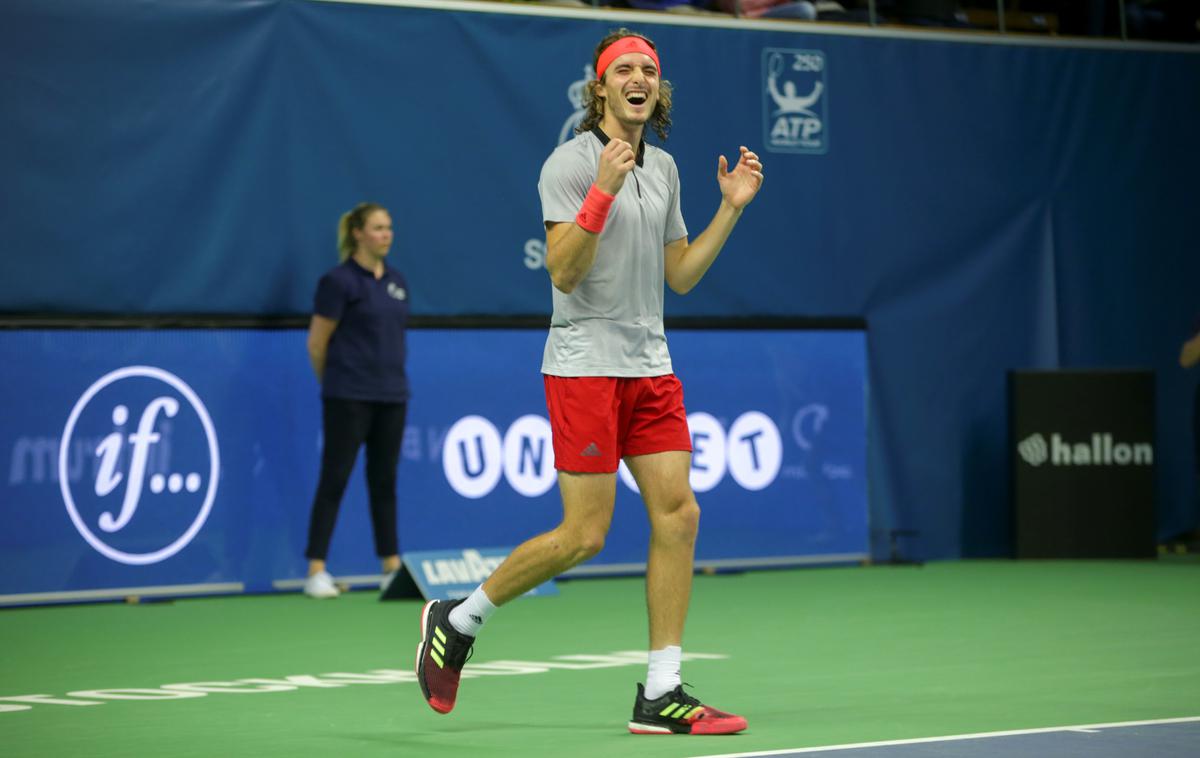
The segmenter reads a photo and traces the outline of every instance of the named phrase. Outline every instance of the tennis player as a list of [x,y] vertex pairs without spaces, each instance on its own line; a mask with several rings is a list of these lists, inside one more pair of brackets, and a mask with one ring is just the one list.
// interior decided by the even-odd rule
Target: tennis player
[[596,80],[587,88],[587,112],[573,139],[559,146],[544,163],[538,183],[547,238],[547,267],[552,283],[553,313],[542,366],[564,517],[556,528],[520,544],[474,593],[461,601],[430,601],[422,610],[416,670],[425,700],[439,713],[454,708],[462,667],[483,624],[496,608],[599,553],[613,515],[618,464],[623,458],[638,484],[651,525],[645,589],[649,616],[649,661],[645,686],[638,683],[629,730],[636,734],[728,734],[746,729],[746,719],[704,704],[680,684],[681,647],[692,582],[694,553],[700,510],[689,484],[691,444],[680,381],[674,376],[663,325],[663,282],[682,295],[695,287],[713,263],[743,211],[763,184],[762,163],[744,146],[732,171],[724,155],[718,158],[717,181],[723,199],[707,228],[690,243],[680,208],[680,183],[673,157],[643,140],[648,125],[664,141],[670,128],[671,94],[653,41],[622,28],[601,39],[593,55]]

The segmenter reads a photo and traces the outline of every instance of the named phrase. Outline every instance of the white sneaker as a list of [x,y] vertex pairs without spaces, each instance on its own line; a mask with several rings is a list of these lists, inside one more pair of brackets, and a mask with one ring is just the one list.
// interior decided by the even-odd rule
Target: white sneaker
[[328,598],[333,598],[338,596],[340,592],[334,583],[333,578],[327,571],[321,571],[308,577],[304,586],[304,593],[310,597],[319,599]]

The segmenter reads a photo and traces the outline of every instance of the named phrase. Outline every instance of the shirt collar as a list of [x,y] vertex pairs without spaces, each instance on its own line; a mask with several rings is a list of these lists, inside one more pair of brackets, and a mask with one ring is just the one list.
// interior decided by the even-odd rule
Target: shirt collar
[[[350,269],[364,276],[370,277],[371,279],[375,279],[374,271],[367,269],[360,264],[351,255],[345,262]],[[380,281],[389,277],[390,271],[385,263],[383,271],[383,275],[380,277]]]
[[[590,131],[601,142],[602,146],[606,146],[610,142],[610,137],[602,131],[599,125],[595,125]],[[636,165],[640,167],[644,167],[644,156],[646,143],[643,138],[639,143],[637,150],[636,161]]]

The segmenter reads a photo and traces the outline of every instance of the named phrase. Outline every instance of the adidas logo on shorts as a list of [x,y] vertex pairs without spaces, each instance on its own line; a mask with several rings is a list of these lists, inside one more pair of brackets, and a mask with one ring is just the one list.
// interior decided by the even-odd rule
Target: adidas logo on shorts
[[602,454],[596,443],[592,442],[581,452],[581,456],[592,457],[600,457]]

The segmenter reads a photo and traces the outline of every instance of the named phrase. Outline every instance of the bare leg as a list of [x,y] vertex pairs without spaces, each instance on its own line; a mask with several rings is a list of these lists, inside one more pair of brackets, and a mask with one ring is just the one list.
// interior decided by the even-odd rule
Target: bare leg
[[326,560],[310,559],[308,569],[308,576],[312,576],[325,570],[326,568]]
[[381,558],[381,562],[382,572],[385,574],[398,570],[400,568],[401,562],[399,555],[393,555]]
[[650,650],[659,650],[670,645],[681,645],[692,585],[695,543],[698,527],[700,510],[688,480],[692,455],[686,451],[669,451],[647,455],[626,457],[625,461],[637,482],[647,509],[651,530],[647,567],[646,592],[649,621]]
[[530,539],[516,548],[483,584],[484,591],[495,606],[499,606],[592,557],[602,549],[611,521],[615,497],[616,474],[587,474],[559,472],[558,479],[564,514],[562,522],[554,529]]

